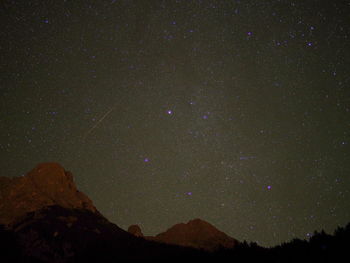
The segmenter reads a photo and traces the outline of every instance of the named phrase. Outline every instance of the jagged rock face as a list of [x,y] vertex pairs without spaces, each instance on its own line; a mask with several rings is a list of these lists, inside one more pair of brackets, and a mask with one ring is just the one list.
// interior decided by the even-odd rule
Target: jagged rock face
[[26,213],[38,210],[44,207],[56,205],[66,208],[77,209],[85,209],[96,213],[97,211],[92,202],[86,195],[78,191],[74,183],[72,175],[70,172],[65,171],[63,167],[56,163],[43,163],[36,166],[34,169],[24,176],[12,178],[4,177],[0,177],[0,224],[9,224],[13,222],[26,214]]
[[140,227],[137,225],[131,225],[130,227],[129,225],[128,231],[129,233],[135,235],[133,236],[142,237],[144,236],[142,232]]
[[157,235],[154,237],[147,237],[147,239],[170,244],[174,244],[183,246],[187,246],[205,250],[212,251],[216,250],[220,248],[232,248],[239,242],[222,232],[209,223],[199,219],[195,219],[190,221],[186,224],[182,223],[175,225],[166,231]]

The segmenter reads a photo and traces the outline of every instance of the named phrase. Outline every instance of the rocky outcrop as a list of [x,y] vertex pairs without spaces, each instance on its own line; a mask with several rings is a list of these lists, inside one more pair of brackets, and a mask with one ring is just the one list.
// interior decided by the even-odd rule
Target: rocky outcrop
[[24,176],[12,178],[4,177],[0,177],[0,224],[9,224],[20,218],[29,212],[35,211],[48,206],[56,205],[64,208],[75,209],[85,209],[95,213],[97,211],[92,202],[85,194],[77,190],[71,173],[67,171],[60,165],[56,163],[43,163],[36,166],[34,169]]
[[131,225],[130,227],[129,225],[128,232],[131,234],[138,237],[142,237],[144,236],[141,230],[140,226],[136,225]]
[[194,219],[185,224],[183,223],[177,224],[170,228],[168,230],[153,237],[146,237],[147,239],[164,243],[196,248],[199,249],[203,249],[209,251],[213,251],[222,248],[233,248],[238,242],[238,241],[222,232],[209,223],[200,219]]

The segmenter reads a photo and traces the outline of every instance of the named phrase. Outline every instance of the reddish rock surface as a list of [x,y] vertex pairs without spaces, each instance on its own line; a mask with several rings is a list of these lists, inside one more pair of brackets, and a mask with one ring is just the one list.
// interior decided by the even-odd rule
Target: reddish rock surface
[[192,247],[206,250],[213,251],[220,248],[231,248],[235,246],[238,242],[238,241],[222,232],[209,223],[200,219],[195,219],[190,221],[186,224],[183,223],[177,224],[170,228],[166,231],[157,235],[154,237],[146,237],[146,239],[160,242],[165,243]]
[[65,171],[63,167],[56,163],[43,163],[36,166],[34,169],[24,176],[12,178],[6,177],[0,177],[0,224],[9,224],[23,216],[29,212],[35,211],[47,206],[57,205],[66,208],[71,208],[86,209],[96,213],[97,211],[92,202],[86,195],[79,191],[77,189],[74,183],[72,173]]
[[142,237],[144,236],[141,229],[138,225],[131,225],[130,227],[129,225],[128,231],[129,233],[135,235],[133,236]]

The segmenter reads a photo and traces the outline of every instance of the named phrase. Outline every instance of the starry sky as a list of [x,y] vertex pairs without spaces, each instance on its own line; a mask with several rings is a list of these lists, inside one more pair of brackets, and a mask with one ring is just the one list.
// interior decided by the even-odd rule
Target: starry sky
[[342,226],[350,221],[350,1],[247,0],[215,1],[186,0],[148,1],[124,0],[94,1],[64,0],[30,1],[3,0],[0,4],[0,158],[1,175],[19,176],[31,170],[38,162],[57,161],[73,174],[78,188],[89,196],[103,215],[124,229],[133,224],[139,224],[146,235],[154,235],[177,223],[200,217],[236,239],[256,242],[264,246],[271,246],[296,238],[308,238],[314,231],[323,229],[331,233],[338,226]]

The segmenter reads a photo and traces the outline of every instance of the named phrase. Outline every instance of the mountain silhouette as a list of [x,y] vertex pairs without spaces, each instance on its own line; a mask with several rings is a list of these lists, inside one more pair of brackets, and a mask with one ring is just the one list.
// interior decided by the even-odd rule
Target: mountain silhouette
[[44,262],[109,262],[114,260],[124,262],[130,262],[148,260],[158,260],[188,258],[199,258],[203,255],[194,250],[150,241],[136,237],[125,231],[109,221],[101,215],[84,209],[68,209],[58,206],[49,206],[29,213],[19,221],[10,225],[10,229],[14,232],[21,246],[23,255],[27,258]]
[[0,177],[0,262],[55,263],[116,262],[179,262],[183,261],[228,262],[339,262],[348,257],[348,252],[350,248],[350,224],[343,228],[339,227],[332,236],[323,232],[315,232],[309,240],[294,239],[289,242],[270,248],[261,247],[255,243],[240,242],[222,232],[206,221],[199,219],[192,220],[187,223],[176,224],[164,232],[152,237],[143,235],[140,227],[136,225],[129,226],[128,232],[108,221],[94,206],[91,200],[76,188],[72,174],[66,171],[58,163],[43,163],[36,167],[25,176],[14,178]]
[[[145,236],[146,239],[168,244],[171,244],[188,247],[192,247],[197,249],[201,249],[209,251],[214,251],[220,249],[229,249],[235,247],[238,243],[238,241],[222,232],[209,223],[203,220],[199,219],[194,219],[185,224],[186,223],[180,223],[173,226],[167,230],[155,236]],[[143,236],[140,227],[135,225],[129,227],[129,232],[137,236]]]
[[107,220],[94,206],[91,200],[84,194],[77,190],[71,173],[66,171],[58,163],[41,163],[24,176],[14,178],[0,177],[0,229],[5,230],[1,233],[0,240],[5,244],[9,244],[7,236],[12,237],[16,241],[12,247],[18,250],[10,261],[17,262],[20,255],[25,262],[109,262],[116,260],[124,262],[150,260],[178,259],[183,257],[196,258],[202,257],[201,253],[192,249],[145,240],[127,232]]

